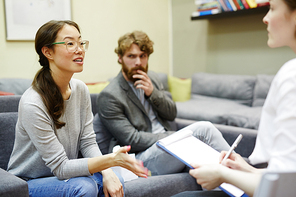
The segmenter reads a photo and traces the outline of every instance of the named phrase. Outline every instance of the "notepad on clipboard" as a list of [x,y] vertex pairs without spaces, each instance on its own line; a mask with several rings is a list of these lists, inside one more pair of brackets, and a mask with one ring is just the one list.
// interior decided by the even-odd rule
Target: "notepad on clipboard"
[[[181,161],[185,164],[192,169],[191,163],[206,164],[215,164],[219,163],[219,157],[220,153],[211,147],[200,140],[196,138],[192,135],[194,133],[190,130],[183,130],[175,133],[167,137],[160,140],[155,144],[159,147]],[[243,191],[236,187],[227,183],[223,183],[218,187],[230,196],[235,197],[248,197]]]

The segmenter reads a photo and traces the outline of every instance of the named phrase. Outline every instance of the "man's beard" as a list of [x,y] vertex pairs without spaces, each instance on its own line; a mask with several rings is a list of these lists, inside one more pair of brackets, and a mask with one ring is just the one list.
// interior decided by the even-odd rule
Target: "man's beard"
[[138,74],[140,74],[136,71],[139,70],[141,70],[146,73],[147,73],[148,69],[148,63],[146,66],[146,68],[145,68],[141,66],[137,67],[132,67],[134,68],[128,69],[128,68],[124,62],[122,60],[122,69],[129,81],[132,81],[133,83],[138,80],[140,79],[138,78],[133,78],[133,75]]

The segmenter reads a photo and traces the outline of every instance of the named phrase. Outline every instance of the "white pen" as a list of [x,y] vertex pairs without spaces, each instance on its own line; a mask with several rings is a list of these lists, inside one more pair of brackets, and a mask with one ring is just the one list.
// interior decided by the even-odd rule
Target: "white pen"
[[241,133],[237,138],[232,145],[230,149],[225,156],[222,161],[223,163],[227,158],[228,160],[228,158],[233,151],[237,146],[241,140],[243,136]]

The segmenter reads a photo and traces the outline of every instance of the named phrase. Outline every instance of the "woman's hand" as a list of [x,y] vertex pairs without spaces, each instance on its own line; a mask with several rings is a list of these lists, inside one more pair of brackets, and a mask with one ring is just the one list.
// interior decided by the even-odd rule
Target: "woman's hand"
[[105,196],[106,197],[120,197],[124,196],[123,186],[122,185],[119,179],[113,171],[112,169],[107,169],[103,171],[102,170],[103,180],[103,189]]
[[121,147],[119,150],[114,153],[112,153],[116,164],[121,167],[125,168],[131,171],[138,176],[142,177],[147,178],[148,173],[148,169],[143,166],[143,162],[135,159],[128,155],[127,152],[129,152],[131,148],[131,146],[124,146],[126,147]]
[[225,166],[232,169],[248,172],[253,172],[257,171],[257,169],[248,164],[239,154],[235,153],[231,153],[229,157],[223,163],[222,161],[225,156],[227,153],[226,151],[222,151],[219,158],[220,163]]
[[201,185],[204,188],[208,190],[214,189],[215,188],[219,186],[224,182],[222,177],[221,170],[223,170],[225,167],[219,164],[209,164],[201,165],[193,164],[195,165],[191,165],[196,169],[191,169],[189,172],[189,174],[195,178],[196,178],[197,183]]

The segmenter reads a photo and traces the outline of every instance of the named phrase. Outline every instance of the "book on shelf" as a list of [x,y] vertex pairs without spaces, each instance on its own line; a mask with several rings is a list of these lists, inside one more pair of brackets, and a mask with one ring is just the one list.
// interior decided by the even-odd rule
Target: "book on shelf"
[[245,9],[249,9],[250,8],[246,0],[241,0],[242,4],[243,4]]
[[[195,169],[191,165],[192,163],[196,163],[201,165],[206,164],[219,164],[219,157],[220,153],[208,145],[198,139],[191,134],[194,133],[190,130],[181,130],[169,136],[158,141],[156,144],[159,147],[179,160],[192,169]],[[236,187],[230,184],[223,183],[218,187],[230,196],[238,197],[247,196],[243,191]]]
[[234,3],[237,9],[237,10],[241,10],[245,8],[240,6],[242,5],[239,4],[238,0],[233,0]]
[[199,5],[207,3],[210,3],[217,0],[195,0],[195,5]]
[[219,3],[222,10],[220,11],[226,12],[224,11],[228,11],[228,9],[224,1],[222,0],[218,0]]
[[220,3],[219,5],[218,1],[213,1],[213,2],[202,4],[198,6],[197,11],[202,11],[214,9],[220,9]]
[[230,5],[231,5],[232,11],[237,11],[237,7],[235,5],[233,0],[226,0],[229,1]]
[[248,8],[245,8],[241,0],[237,0],[238,3],[241,9],[241,10],[246,9]]
[[257,6],[256,0],[246,0],[247,4],[248,2],[249,8],[256,8]]
[[197,6],[197,10],[194,12],[192,14],[193,17],[216,14],[221,12],[221,6],[218,0],[195,0],[195,2]]
[[227,11],[233,11],[232,7],[229,1],[227,0],[223,0],[225,3],[228,9]]
[[195,17],[207,15],[211,15],[220,13],[220,9],[213,9],[209,10],[201,11],[196,11],[192,13],[192,17]]
[[257,7],[268,6],[270,5],[268,0],[256,0],[257,6]]

